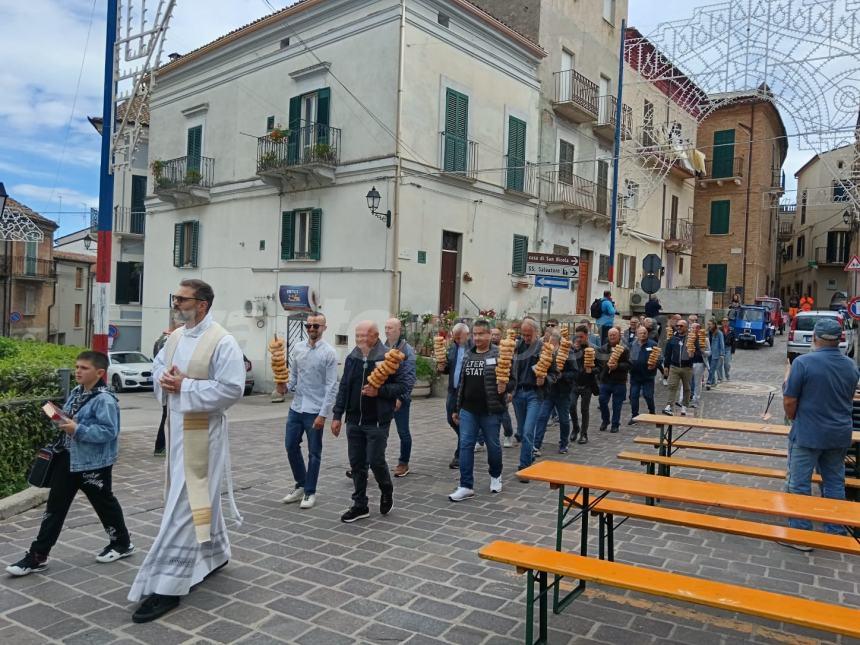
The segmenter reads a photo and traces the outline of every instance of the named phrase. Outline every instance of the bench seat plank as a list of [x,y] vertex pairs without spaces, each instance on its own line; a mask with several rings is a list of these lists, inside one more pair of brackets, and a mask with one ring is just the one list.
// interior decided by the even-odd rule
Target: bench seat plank
[[[740,446],[731,444],[716,444],[703,442],[685,441],[673,441],[672,448],[677,448],[701,450],[714,451],[787,458],[787,450],[766,448]],[[635,437],[634,442],[640,444],[655,446],[661,446],[659,439],[654,439],[647,437]]]
[[658,522],[704,530],[719,532],[747,537],[802,545],[855,555],[860,555],[860,544],[851,537],[792,528],[687,511],[620,500],[603,499],[593,507],[593,512]]
[[539,571],[662,597],[760,617],[854,637],[860,637],[860,610],[771,592],[607,561],[528,545],[499,541],[494,541],[478,550],[481,558],[510,565],[525,570]]
[[[676,467],[697,469],[778,479],[786,479],[786,470],[778,469],[730,463],[724,463],[679,457],[666,457],[644,453],[638,453],[625,451],[618,454],[619,459],[630,461],[638,461],[642,463],[651,463]],[[846,487],[860,488],[860,479],[856,478],[846,477],[845,482]],[[812,482],[821,483],[821,476],[815,472],[812,477]]]
[[[675,416],[659,414],[641,414],[634,418],[637,422],[658,425],[671,425],[675,427],[689,427],[703,429],[734,431],[788,437],[790,430],[790,426],[771,423],[745,422],[722,419],[715,419],[686,416]],[[854,431],[852,435],[852,443],[860,443],[860,431]]]

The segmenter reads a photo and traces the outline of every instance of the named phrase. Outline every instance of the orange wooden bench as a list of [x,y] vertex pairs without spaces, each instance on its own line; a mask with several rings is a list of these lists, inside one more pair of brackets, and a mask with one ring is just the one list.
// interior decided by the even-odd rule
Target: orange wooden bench
[[[732,444],[719,444],[703,442],[685,441],[679,441],[677,440],[673,442],[673,449],[686,449],[746,454],[760,456],[768,456],[782,458],[787,458],[788,454],[786,449],[779,449],[743,446]],[[656,447],[660,447],[660,440],[647,437],[640,437],[634,437],[634,443]]]

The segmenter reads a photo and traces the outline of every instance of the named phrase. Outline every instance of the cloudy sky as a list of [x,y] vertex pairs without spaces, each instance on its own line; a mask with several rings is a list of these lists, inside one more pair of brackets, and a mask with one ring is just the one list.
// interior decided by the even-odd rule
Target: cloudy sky
[[[0,178],[11,195],[59,223],[63,234],[86,226],[89,206],[97,206],[98,183],[99,137],[87,120],[87,115],[100,115],[105,19],[105,0],[27,0],[23,2],[0,2],[0,62]],[[185,52],[211,40],[240,25],[292,3],[294,0],[178,0],[164,52]],[[683,2],[660,0],[630,0],[629,22],[647,35],[660,22],[681,18],[694,7],[713,4],[713,0],[687,0]],[[793,171],[809,154],[790,159],[788,169]],[[598,6],[600,0],[585,0]]]

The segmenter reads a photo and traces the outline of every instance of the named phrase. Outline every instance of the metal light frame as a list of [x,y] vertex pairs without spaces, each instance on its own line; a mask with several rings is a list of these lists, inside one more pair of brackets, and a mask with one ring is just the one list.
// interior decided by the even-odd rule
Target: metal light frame
[[381,196],[374,185],[366,196],[367,203],[372,215],[385,222],[387,228],[391,228],[391,211],[389,210],[383,213],[377,210],[380,204]]

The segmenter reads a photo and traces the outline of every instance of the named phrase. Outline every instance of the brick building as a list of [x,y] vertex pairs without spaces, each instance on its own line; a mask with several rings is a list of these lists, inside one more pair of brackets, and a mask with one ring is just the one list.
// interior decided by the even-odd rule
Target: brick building
[[54,249],[54,257],[57,279],[55,294],[55,305],[52,309],[50,341],[62,345],[90,346],[91,328],[92,294],[96,257],[89,255]]
[[697,143],[707,156],[705,176],[698,179],[694,205],[694,238],[692,258],[692,286],[706,287],[714,293],[714,307],[720,307],[736,292],[742,293],[742,301],[752,302],[756,296],[774,292],[776,278],[777,220],[778,201],[784,190],[783,164],[787,154],[788,144],[784,125],[769,89],[764,85],[755,91],[709,95],[709,100],[721,105],[699,124]]

